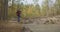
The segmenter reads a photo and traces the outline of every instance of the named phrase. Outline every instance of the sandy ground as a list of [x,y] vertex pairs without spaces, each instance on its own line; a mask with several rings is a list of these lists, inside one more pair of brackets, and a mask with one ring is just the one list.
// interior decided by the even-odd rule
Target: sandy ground
[[[48,21],[47,24],[44,24],[44,22],[46,22],[45,20],[47,20],[47,18],[40,19],[40,18],[35,18],[35,19],[25,19],[25,20],[22,20],[22,22],[18,23],[17,20],[14,19],[7,22],[5,22],[3,21],[3,22],[0,21],[0,32],[60,32],[60,18],[52,18],[53,19],[54,24],[52,24],[51,22]],[[56,20],[56,19],[59,19],[59,20]],[[25,27],[24,29],[23,27]],[[25,23],[25,22],[27,22]],[[26,23],[28,23],[26,24]],[[23,22],[24,22],[24,23]],[[22,30],[23,29],[23,30]]]
[[31,31],[36,32],[60,32],[60,25],[58,24],[48,24],[44,25],[44,24],[39,25],[37,24],[38,25],[34,24],[27,24],[25,25],[31,29]]
[[12,23],[14,22],[9,23],[5,23],[4,22],[0,23],[0,32],[21,32],[22,26],[23,25],[16,22]]
[[[60,32],[60,24],[21,24],[17,22],[13,22],[3,23],[4,22],[0,23],[0,32],[21,32],[23,30],[21,30],[23,26],[26,27],[27,30],[23,32],[31,31],[32,32]],[[30,30],[28,30],[29,27]]]

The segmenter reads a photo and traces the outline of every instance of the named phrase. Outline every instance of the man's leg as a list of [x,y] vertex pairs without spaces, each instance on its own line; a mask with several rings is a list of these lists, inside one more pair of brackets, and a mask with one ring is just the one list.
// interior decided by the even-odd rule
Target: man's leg
[[20,16],[18,16],[18,22],[20,22]]

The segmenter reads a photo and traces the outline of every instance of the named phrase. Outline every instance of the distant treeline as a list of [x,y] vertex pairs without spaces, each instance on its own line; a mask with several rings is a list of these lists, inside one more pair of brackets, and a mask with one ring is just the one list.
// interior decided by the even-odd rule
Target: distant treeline
[[[23,3],[16,5],[13,1],[12,6],[10,6],[8,10],[10,10],[8,12],[8,16],[11,17],[16,17],[16,12],[18,8],[22,11],[22,12],[21,16],[24,17],[34,17],[47,16],[51,16],[60,15],[60,0],[56,0],[56,2],[52,5],[54,6],[49,6],[49,0],[45,0],[43,4],[42,3],[42,7],[36,2],[38,1],[36,1],[34,2],[38,4],[36,4],[35,6],[32,4],[28,5],[24,5]],[[51,2],[51,4],[52,4],[52,3]]]

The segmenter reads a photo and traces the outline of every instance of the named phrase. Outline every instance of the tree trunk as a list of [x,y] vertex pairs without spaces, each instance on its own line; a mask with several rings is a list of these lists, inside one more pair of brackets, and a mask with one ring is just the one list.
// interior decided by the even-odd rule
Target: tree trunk
[[7,11],[8,13],[8,0],[1,0],[1,4],[0,13],[1,11],[0,16],[0,20],[7,20],[8,15]]

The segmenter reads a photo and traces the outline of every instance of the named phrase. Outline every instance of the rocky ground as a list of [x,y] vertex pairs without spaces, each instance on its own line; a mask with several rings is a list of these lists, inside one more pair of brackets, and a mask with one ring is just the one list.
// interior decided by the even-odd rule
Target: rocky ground
[[21,21],[25,24],[29,24],[33,23],[38,24],[60,24],[60,16],[56,16],[52,17],[42,17],[30,18],[26,18]]

